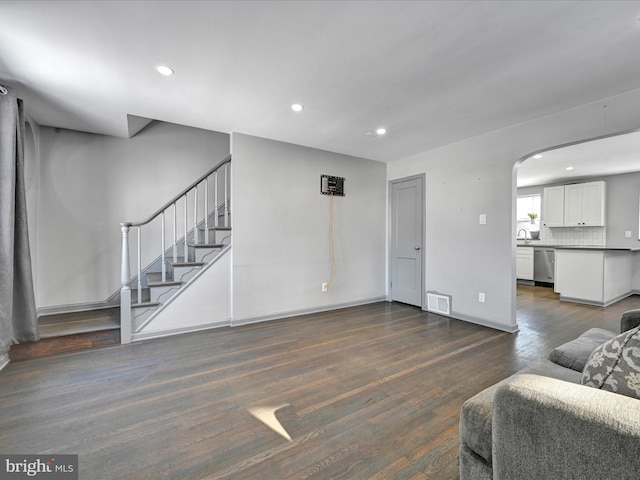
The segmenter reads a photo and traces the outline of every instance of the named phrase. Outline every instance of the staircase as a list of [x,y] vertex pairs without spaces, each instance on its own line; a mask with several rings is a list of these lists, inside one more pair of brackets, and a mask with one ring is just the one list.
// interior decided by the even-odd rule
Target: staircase
[[[209,237],[216,240],[212,243],[188,244],[188,254],[186,262],[183,256],[177,256],[175,260],[165,259],[167,268],[164,281],[162,277],[162,271],[147,271],[142,282],[140,292],[137,288],[132,290],[132,323],[133,333],[137,333],[145,327],[162,305],[166,304],[186,286],[188,282],[197,276],[207,264],[217,258],[230,243],[231,227],[209,227]],[[203,229],[199,229],[200,237],[202,238]],[[141,295],[141,301],[138,302],[138,291]]]
[[53,314],[38,317],[40,341],[19,344],[11,346],[10,357],[13,362],[61,353],[65,353],[79,350],[116,344],[120,344],[120,313],[119,308],[114,307],[95,310]]
[[[231,156],[229,156],[194,182],[147,219],[141,222],[126,222],[121,224],[122,238],[122,258],[120,304],[121,326],[121,343],[128,343],[137,339],[145,328],[150,325],[160,312],[203,274],[206,269],[228,251],[231,246],[230,175]],[[131,230],[135,231],[136,247],[132,254],[129,237]],[[134,277],[130,275],[130,256],[135,256],[136,269]],[[160,254],[153,258],[153,252],[159,250]]]

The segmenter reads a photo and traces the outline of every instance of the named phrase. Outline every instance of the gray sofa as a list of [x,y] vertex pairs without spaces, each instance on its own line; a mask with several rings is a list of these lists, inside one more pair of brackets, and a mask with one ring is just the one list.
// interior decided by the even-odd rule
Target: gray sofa
[[[606,391],[607,386],[595,388],[582,384],[585,365],[597,365],[598,352],[616,342],[623,336],[603,329],[591,329],[576,339],[555,349],[549,357],[482,391],[465,402],[462,408],[460,422],[460,480],[543,480],[640,479],[640,400],[623,394]],[[640,359],[640,350],[637,346],[640,335],[640,310],[625,312],[621,319],[621,330],[635,341],[633,354]]]

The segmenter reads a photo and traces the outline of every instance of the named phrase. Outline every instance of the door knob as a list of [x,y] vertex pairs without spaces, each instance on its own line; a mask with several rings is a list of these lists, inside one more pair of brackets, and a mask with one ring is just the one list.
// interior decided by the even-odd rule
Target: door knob
[[416,246],[415,249],[416,250],[420,250],[421,247],[420,246]]

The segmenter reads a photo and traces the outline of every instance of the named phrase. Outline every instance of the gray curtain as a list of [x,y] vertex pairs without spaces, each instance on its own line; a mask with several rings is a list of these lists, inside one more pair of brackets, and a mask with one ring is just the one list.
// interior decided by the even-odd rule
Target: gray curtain
[[31,264],[27,223],[26,196],[24,178],[24,139],[25,125],[22,102],[17,96],[15,90],[8,87],[0,87],[0,357],[6,357],[11,344],[39,340]]

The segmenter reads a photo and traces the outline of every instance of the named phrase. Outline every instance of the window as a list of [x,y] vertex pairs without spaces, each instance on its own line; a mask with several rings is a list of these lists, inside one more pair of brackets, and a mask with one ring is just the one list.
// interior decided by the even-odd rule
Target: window
[[535,213],[539,219],[540,218],[541,212],[541,194],[535,194],[531,195],[517,196],[517,221],[530,221],[529,213]]

